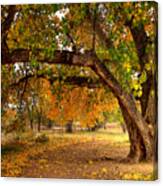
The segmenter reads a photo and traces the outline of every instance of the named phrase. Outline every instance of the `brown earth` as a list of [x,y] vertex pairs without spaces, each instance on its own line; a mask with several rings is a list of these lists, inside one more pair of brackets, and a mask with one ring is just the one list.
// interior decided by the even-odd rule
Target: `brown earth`
[[122,133],[106,132],[97,132],[95,133],[91,133],[69,134],[71,135],[63,134],[48,134],[50,138],[50,141],[44,144],[39,144],[33,143],[29,145],[29,144],[21,151],[14,154],[8,154],[2,157],[2,176],[22,177],[43,178],[51,178],[94,179],[105,179],[110,180],[117,179],[154,180],[153,171],[154,167],[152,163],[147,162],[137,163],[125,162],[123,161],[126,157],[129,151],[129,144],[127,135]]
[[135,176],[136,178],[140,179],[144,176],[145,177],[150,175],[153,170],[152,164],[148,163],[142,163],[136,164],[128,162],[123,163],[123,159],[125,159],[127,155],[129,150],[129,146],[127,145],[110,144],[110,141],[99,141],[95,139],[88,142],[72,144],[59,147],[55,150],[48,150],[44,152],[38,157],[33,158],[29,162],[30,166],[22,172],[22,176],[31,177],[54,178],[61,178],[84,179],[131,179]]

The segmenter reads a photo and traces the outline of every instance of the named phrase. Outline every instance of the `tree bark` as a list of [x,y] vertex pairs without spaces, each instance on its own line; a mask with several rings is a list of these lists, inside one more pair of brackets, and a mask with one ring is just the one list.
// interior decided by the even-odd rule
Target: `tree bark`
[[148,74],[146,82],[145,81],[142,85],[142,97],[141,95],[140,100],[141,108],[142,116],[145,117],[146,111],[148,106],[148,102],[150,95],[151,88],[152,84],[152,75],[149,76]]
[[[134,141],[134,138],[137,142],[139,141],[135,139],[140,136],[141,142],[143,145],[139,149],[143,147],[143,149],[145,156],[144,159],[149,160],[151,159],[153,150],[151,144],[148,128],[144,119],[141,114],[138,110],[136,106],[135,102],[132,96],[124,91],[121,87],[120,85],[110,72],[105,66],[104,64],[99,62],[100,61],[94,58],[95,63],[94,64],[93,70],[98,74],[101,79],[111,90],[117,99],[118,99],[125,116],[128,125],[132,125],[128,128],[130,135],[130,139]],[[135,146],[132,151],[137,148],[138,148],[136,142],[134,142]],[[139,160],[143,159],[140,157],[142,156],[143,158],[144,155],[138,155],[140,156]],[[128,119],[129,117],[129,122],[127,121]],[[134,130],[134,131],[132,130],[133,128]]]
[[[156,68],[154,73],[152,72],[152,68],[150,71],[146,71],[147,80],[142,84],[142,95],[140,99],[141,109],[142,116],[143,116],[148,124],[151,123],[153,124],[151,125],[156,125],[152,122],[154,122],[156,116],[153,116],[151,112],[148,112],[151,106],[149,103],[149,101],[152,105],[156,105],[155,102],[155,98],[151,99],[150,93],[152,89],[154,92],[154,97],[155,97],[157,86],[157,84],[155,88],[155,80],[157,68],[157,59],[158,47],[157,49],[158,41],[158,34],[156,34],[155,41],[155,58],[154,60]],[[137,54],[139,59],[139,63],[141,68],[141,74],[145,69],[145,64],[149,62],[149,54],[145,51],[147,46],[152,42],[149,37],[148,37],[143,24],[141,24],[137,27],[133,27],[132,24],[133,19],[132,19],[128,22],[126,22],[126,27],[127,25],[130,30],[137,50]],[[158,30],[157,25],[157,20],[155,20],[156,26],[156,31]],[[157,19],[157,14],[155,18]],[[157,6],[156,9],[158,9]],[[152,99],[153,100],[153,104],[152,101]]]
[[39,118],[38,120],[38,132],[42,131],[41,130],[41,122]]
[[73,121],[68,121],[68,123],[66,125],[66,132],[69,133],[73,133]]
[[[146,73],[147,75],[147,79],[142,85],[142,95],[140,99],[141,109],[142,116],[143,116],[146,122],[146,127],[149,128],[149,135],[151,139],[151,146],[153,150],[153,155],[156,161],[157,159],[157,79],[156,81],[157,75],[157,71],[158,65],[157,67],[158,49],[158,34],[156,33],[155,42],[155,58],[154,60],[156,68],[155,67],[154,72],[153,74],[152,69]],[[151,44],[150,38],[148,37],[144,27],[143,24],[140,24],[139,27],[134,27],[132,26],[132,22],[132,18],[131,21],[125,23],[129,28],[133,37],[136,47],[139,60],[139,62],[141,69],[142,73],[145,69],[145,64],[149,62],[149,57],[145,50],[148,44]],[[158,15],[156,15],[155,14],[156,31],[157,33],[158,30],[157,25]],[[152,96],[151,94],[151,90],[153,90],[154,94]],[[158,11],[155,11],[156,13],[157,14]],[[158,7],[155,8],[158,9]]]
[[41,124],[42,118],[42,114],[41,112],[40,114],[38,110],[38,116],[37,115],[38,119],[38,123],[37,128],[39,133],[41,130]]
[[131,160],[135,162],[139,162],[140,161],[145,160],[146,156],[146,152],[142,137],[141,136],[139,133],[138,129],[136,128],[135,127],[133,122],[132,121],[132,120],[127,113],[126,109],[124,107],[119,100],[119,103],[122,113],[127,129],[130,143],[130,150],[128,156],[128,160],[131,161]]
[[30,127],[33,132],[33,120],[30,120]]

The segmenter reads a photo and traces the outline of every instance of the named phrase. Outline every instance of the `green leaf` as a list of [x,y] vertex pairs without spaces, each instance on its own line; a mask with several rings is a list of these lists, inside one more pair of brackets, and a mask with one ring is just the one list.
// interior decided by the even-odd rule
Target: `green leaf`
[[34,57],[31,61],[31,66],[35,68],[36,68],[40,65],[39,64],[35,58]]
[[53,4],[52,7],[54,13],[60,9],[60,5],[58,4]]
[[147,79],[147,75],[145,71],[143,71],[141,75],[139,80],[141,84],[145,82]]
[[68,40],[64,40],[62,44],[63,44],[63,48],[64,47],[68,45]]
[[52,70],[53,69],[49,68],[47,70],[47,75],[51,76],[52,74]]
[[24,27],[22,26],[20,26],[19,31],[20,34],[24,32]]

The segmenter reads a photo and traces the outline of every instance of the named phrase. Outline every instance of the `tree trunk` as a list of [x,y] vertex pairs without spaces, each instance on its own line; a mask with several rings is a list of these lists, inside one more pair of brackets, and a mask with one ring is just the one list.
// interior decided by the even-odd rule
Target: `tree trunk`
[[[94,58],[94,62],[95,64],[93,70],[98,74],[101,79],[103,83],[109,87],[117,99],[118,99],[125,116],[127,122],[129,134],[130,134],[130,140],[132,140],[132,151],[136,151],[135,154],[138,151],[134,149],[140,149],[138,150],[140,154],[142,152],[140,151],[144,151],[143,154],[145,155],[139,155],[139,160],[142,160],[141,156],[145,158],[144,159],[148,160],[151,159],[153,150],[151,144],[150,136],[149,135],[149,131],[146,123],[140,112],[139,112],[137,108],[134,100],[132,96],[124,91],[121,87],[117,80],[116,80],[110,72],[105,66],[104,64],[99,62],[100,61],[96,59],[98,58]],[[140,145],[137,145],[137,142],[140,137]],[[143,146],[143,150],[140,150]],[[128,119],[129,117],[129,121],[128,123]]]
[[139,133],[138,129],[136,128],[131,119],[128,115],[123,105],[119,102],[119,103],[122,113],[127,129],[129,137],[130,143],[130,151],[128,155],[128,159],[134,161],[134,162],[138,162],[143,160],[146,159],[146,152],[142,137],[141,136]]
[[73,121],[69,121],[66,125],[66,132],[68,133],[72,133],[73,131]]
[[33,132],[33,121],[34,120],[30,119],[30,127]]
[[142,85],[142,96],[140,97],[141,111],[143,117],[145,116],[147,107],[148,106],[148,102],[150,95],[152,83],[152,74],[148,75],[150,74],[147,74],[147,78],[146,83],[145,81]]
[[38,123],[37,128],[39,133],[41,130],[41,118],[42,117],[38,116]]
[[[143,94],[140,100],[141,106],[142,114],[146,122],[147,126],[149,130],[149,134],[151,139],[151,143],[153,151],[153,156],[156,162],[157,160],[157,147],[158,143],[157,134],[157,97],[157,69],[156,70],[155,68],[155,73],[148,77],[147,81],[143,84]],[[156,64],[156,69],[157,67],[157,65]]]
[[149,133],[152,140],[152,146],[154,150],[153,152],[154,158],[157,162],[157,155],[158,157],[157,153],[158,139],[157,140],[158,136],[158,132],[157,119],[157,95],[150,95],[148,102],[147,108],[146,110],[145,119],[147,123],[149,129]]
[[41,130],[41,126],[39,122],[38,124],[38,132],[42,131]]
[[[157,63],[158,59],[158,34],[156,34],[155,41],[155,57],[154,61],[155,63],[154,67],[156,67],[153,74],[152,70],[147,72],[147,81],[142,84],[142,91],[143,93],[140,99],[141,108],[142,114],[146,122],[146,125],[149,129],[149,135],[151,139],[151,144],[155,160],[157,160],[157,77],[158,67]],[[144,27],[143,24],[138,27],[132,27],[132,23],[133,19],[126,24],[129,27],[135,43],[139,60],[139,62],[141,69],[142,73],[145,68],[145,64],[149,62],[149,54],[146,53],[145,50],[148,44],[151,44],[150,38],[148,37]],[[158,17],[157,13],[158,8],[156,4],[155,10],[156,9],[155,14],[156,31],[158,31],[158,27],[157,22],[158,24]],[[152,97],[150,94],[152,89],[154,91],[154,95]]]

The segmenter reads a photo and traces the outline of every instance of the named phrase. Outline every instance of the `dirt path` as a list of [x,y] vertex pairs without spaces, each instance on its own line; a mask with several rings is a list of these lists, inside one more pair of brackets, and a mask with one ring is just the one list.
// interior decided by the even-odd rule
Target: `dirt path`
[[93,139],[93,140],[85,142],[78,142],[74,144],[71,143],[69,144],[68,140],[66,145],[62,145],[57,148],[47,149],[40,154],[31,158],[29,158],[28,167],[24,168],[21,175],[23,177],[31,177],[54,178],[70,178],[79,179],[77,178],[86,179],[141,179],[145,177],[147,179],[151,179],[151,175],[153,166],[149,163],[142,163],[138,164],[124,163],[120,162],[121,159],[125,158],[129,150],[129,146],[124,144],[122,145],[119,143],[114,144],[109,141]]

